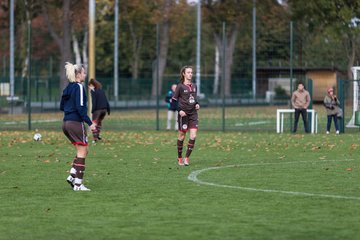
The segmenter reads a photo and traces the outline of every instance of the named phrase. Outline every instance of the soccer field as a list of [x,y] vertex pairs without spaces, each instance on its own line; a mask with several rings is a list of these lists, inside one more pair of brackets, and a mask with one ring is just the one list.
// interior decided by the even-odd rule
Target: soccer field
[[360,235],[359,221],[360,211],[360,188],[359,135],[355,133],[336,136],[323,134],[311,135],[272,134],[229,132],[199,131],[190,167],[179,167],[176,162],[176,132],[141,131],[109,132],[103,132],[104,141],[90,147],[85,176],[85,184],[92,192],[73,192],[65,181],[75,152],[74,147],[70,145],[61,132],[54,131],[42,132],[42,141],[36,142],[32,140],[32,132],[0,132],[0,180],[0,239],[183,239],[358,239]]

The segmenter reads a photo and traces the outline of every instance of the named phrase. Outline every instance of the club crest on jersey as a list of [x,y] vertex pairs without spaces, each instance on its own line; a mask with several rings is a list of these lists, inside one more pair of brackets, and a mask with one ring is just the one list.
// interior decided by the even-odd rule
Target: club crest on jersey
[[189,98],[189,103],[191,103],[191,104],[195,103],[195,100],[193,96],[191,94]]

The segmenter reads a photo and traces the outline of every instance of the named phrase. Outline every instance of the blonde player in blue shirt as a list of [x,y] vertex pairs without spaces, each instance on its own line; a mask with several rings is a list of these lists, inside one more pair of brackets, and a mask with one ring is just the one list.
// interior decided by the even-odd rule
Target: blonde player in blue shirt
[[70,174],[66,181],[72,186],[74,191],[89,191],[89,189],[83,185],[83,179],[85,168],[85,159],[88,153],[88,145],[87,134],[84,123],[88,124],[91,130],[96,130],[96,124],[91,121],[87,114],[87,99],[84,86],[81,84],[85,81],[86,75],[85,68],[81,65],[74,65],[68,62],[67,62],[65,66],[66,75],[69,81],[69,83],[63,91],[60,106],[60,108],[64,113],[63,123],[62,128],[65,135],[76,148],[77,153],[70,170]]

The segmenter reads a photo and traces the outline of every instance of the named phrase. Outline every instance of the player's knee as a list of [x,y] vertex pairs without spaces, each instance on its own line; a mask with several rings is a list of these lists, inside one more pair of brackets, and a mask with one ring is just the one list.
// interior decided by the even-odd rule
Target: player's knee
[[183,132],[179,132],[178,138],[181,142],[182,141],[185,139],[185,133]]
[[86,157],[88,155],[89,149],[88,151],[88,146],[87,146],[83,148],[82,151],[84,156]]
[[197,135],[196,133],[190,133],[190,134],[189,138],[193,140],[195,140]]

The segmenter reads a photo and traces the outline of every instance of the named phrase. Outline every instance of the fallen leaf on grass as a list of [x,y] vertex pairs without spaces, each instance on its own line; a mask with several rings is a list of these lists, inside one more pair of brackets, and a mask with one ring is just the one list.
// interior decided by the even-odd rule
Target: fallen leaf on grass
[[319,146],[313,146],[312,148],[313,152],[315,150],[321,149],[321,147]]
[[336,145],[334,144],[329,144],[328,147],[331,151]]
[[359,145],[354,143],[355,144],[351,144],[350,149],[353,150],[357,149]]
[[345,169],[348,171],[352,171],[354,169],[350,168]]

